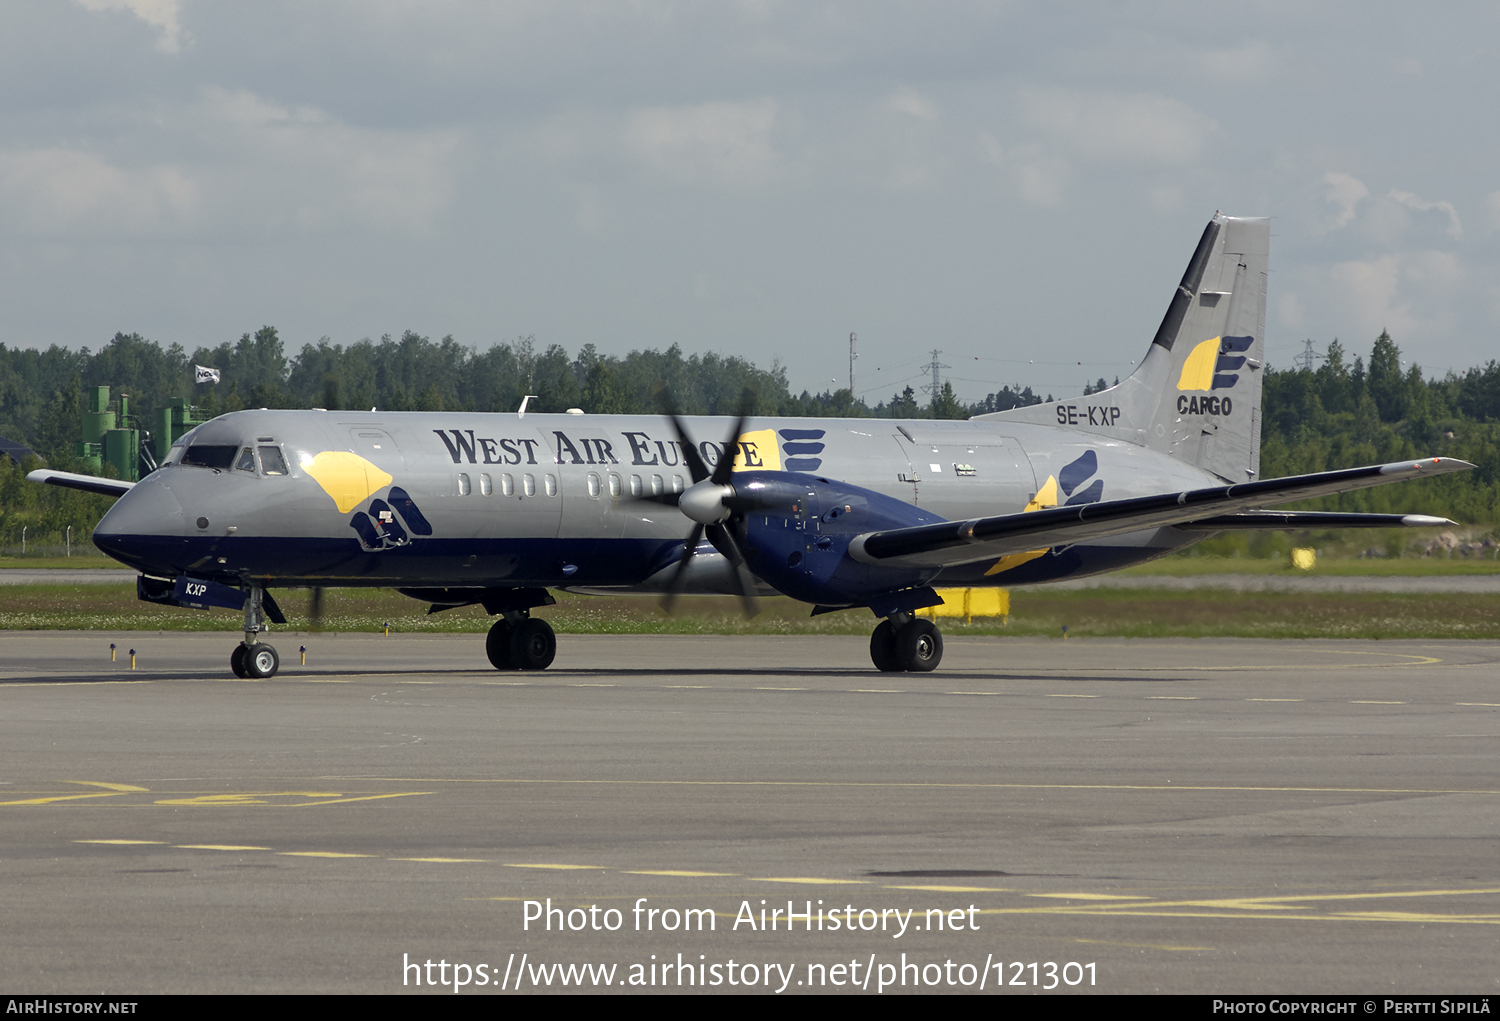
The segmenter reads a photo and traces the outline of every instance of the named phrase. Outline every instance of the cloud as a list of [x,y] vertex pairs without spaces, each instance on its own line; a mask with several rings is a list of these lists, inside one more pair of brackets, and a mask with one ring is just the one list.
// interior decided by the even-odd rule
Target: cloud
[[160,30],[157,47],[165,53],[179,53],[183,34],[179,20],[180,0],[77,0],[83,7],[95,12],[118,10],[127,10],[146,23]]
[[1054,208],[1062,205],[1067,187],[1073,177],[1072,169],[1066,160],[1054,155],[1049,155],[1036,146],[1023,146],[1013,150],[1012,158],[1016,185],[1023,200],[1032,205]]
[[1280,296],[1277,302],[1278,318],[1282,326],[1295,331],[1302,331],[1306,322],[1306,316],[1300,295],[1295,292],[1290,292]]
[[763,99],[746,102],[715,102],[690,106],[647,108],[628,115],[624,130],[626,146],[638,160],[672,178],[685,183],[737,191],[755,190],[777,180],[784,172],[784,162],[772,142],[782,116],[774,99]]
[[0,153],[0,209],[19,231],[36,236],[124,234],[155,235],[176,230],[189,221],[200,205],[200,187],[182,167],[162,164],[128,168],[110,162],[96,152],[67,148],[39,148]]
[[909,88],[902,87],[887,100],[885,105],[888,110],[923,120],[936,121],[942,114],[936,105]]
[[1270,47],[1263,41],[1253,40],[1235,48],[1196,52],[1191,50],[1178,56],[1196,62],[1201,72],[1208,78],[1231,83],[1246,83],[1264,78],[1272,69],[1274,61]]
[[1488,194],[1483,202],[1488,220],[1489,230],[1500,230],[1500,191],[1495,191]]
[[1450,222],[1446,232],[1451,238],[1460,239],[1463,233],[1461,224],[1455,208],[1450,202],[1439,200],[1425,200],[1413,193],[1392,189],[1387,197],[1408,208],[1419,211],[1440,210],[1447,213]]
[[[1463,237],[1462,224],[1453,203],[1442,200],[1427,200],[1416,194],[1393,188],[1369,207],[1363,222],[1364,232],[1373,239],[1384,244],[1395,244],[1411,225],[1408,211],[1424,212],[1439,211],[1447,214],[1448,222],[1445,233],[1456,240]],[[1342,172],[1327,172],[1322,178],[1326,191],[1325,200],[1339,208],[1323,225],[1324,230],[1338,230],[1350,224],[1356,217],[1360,203],[1370,198],[1369,188],[1358,178]]]
[[1169,166],[1195,162],[1202,154],[1210,138],[1218,131],[1218,125],[1210,118],[1182,102],[1155,94],[1124,95],[1028,89],[1021,97],[1025,121],[1077,155],[1099,162]]
[[1400,340],[1414,341],[1450,331],[1453,325],[1451,297],[1461,289],[1469,274],[1454,254],[1427,250],[1401,254],[1388,254],[1371,260],[1342,262],[1329,268],[1323,286],[1341,322],[1352,323],[1361,336],[1372,337],[1387,329]]
[[1164,214],[1175,212],[1184,205],[1185,196],[1182,188],[1173,184],[1163,184],[1148,189],[1147,197],[1151,207],[1156,212]]
[[1358,203],[1369,197],[1370,192],[1364,183],[1351,175],[1339,172],[1324,173],[1322,180],[1327,187],[1327,201],[1339,206],[1339,211],[1326,225],[1326,229],[1333,230],[1345,227],[1353,220]]
[[0,151],[0,219],[32,237],[165,237],[208,231],[263,235],[269,232],[341,229],[354,225],[407,234],[427,233],[450,202],[461,136],[455,131],[382,131],[349,126],[315,108],[278,106],[249,92],[209,90],[196,103],[160,110],[163,136],[176,151],[173,161],[141,163],[89,149],[57,146]]
[[190,117],[218,155],[216,184],[226,202],[261,222],[300,229],[320,229],[351,222],[404,233],[427,233],[451,200],[462,134],[454,130],[410,131],[368,129],[345,124],[312,107],[288,107],[271,103],[248,91],[210,90]]
[[1072,168],[1065,159],[1051,153],[1043,145],[1033,143],[1005,149],[989,132],[981,132],[979,136],[980,159],[1007,172],[1021,198],[1030,205],[1054,208],[1062,206],[1067,186],[1073,176]]

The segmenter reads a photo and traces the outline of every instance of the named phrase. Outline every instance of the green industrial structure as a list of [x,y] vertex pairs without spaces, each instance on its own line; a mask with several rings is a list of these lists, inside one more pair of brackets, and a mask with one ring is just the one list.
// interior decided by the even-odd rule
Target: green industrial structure
[[82,440],[75,447],[75,454],[97,472],[101,472],[105,464],[112,466],[118,478],[133,482],[153,470],[166,455],[175,440],[204,420],[196,417],[196,409],[184,398],[172,398],[157,412],[154,431],[143,430],[137,417],[131,413],[129,395],[121,394],[112,402],[108,386],[89,387],[86,392],[86,407],[82,415]]

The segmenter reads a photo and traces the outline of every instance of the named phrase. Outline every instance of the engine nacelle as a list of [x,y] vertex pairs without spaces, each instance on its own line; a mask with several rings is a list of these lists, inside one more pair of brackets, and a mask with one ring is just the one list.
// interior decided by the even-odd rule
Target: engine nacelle
[[945,519],[897,499],[859,487],[809,475],[779,472],[736,472],[731,481],[735,494],[731,501],[737,512],[734,523],[741,533],[751,571],[780,592],[802,601],[827,606],[862,606],[898,590],[925,585],[939,571],[934,568],[890,567],[860,563],[848,555],[849,544],[857,535],[884,529],[937,523]]

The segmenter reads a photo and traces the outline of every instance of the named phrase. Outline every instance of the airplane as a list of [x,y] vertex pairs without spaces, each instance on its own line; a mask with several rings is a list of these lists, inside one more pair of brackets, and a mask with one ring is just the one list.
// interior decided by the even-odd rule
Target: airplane
[[439,610],[477,604],[496,619],[485,640],[488,659],[499,670],[545,670],[556,654],[556,635],[532,610],[556,602],[549,590],[589,593],[734,594],[753,612],[755,596],[777,592],[813,605],[813,614],[865,607],[879,620],[871,635],[870,660],[880,671],[931,671],[943,658],[942,633],[916,611],[942,603],[936,588],[1026,585],[1105,572],[1158,558],[1223,530],[1444,525],[1448,519],[1419,515],[1272,511],[1278,504],[1474,467],[1441,456],[1264,481],[1258,477],[1269,220],[1215,214],[1206,227],[1144,357],[1129,378],[1101,392],[957,421],[604,415],[503,413],[249,410],[223,415],[182,435],[156,470],[135,484],[49,470],[32,471],[30,480],[119,497],[92,534],[100,550],[138,571],[138,598],[165,605],[243,609],[243,636],[229,664],[237,677],[275,676],[279,655],[261,636],[285,620],[271,589],[390,586]]

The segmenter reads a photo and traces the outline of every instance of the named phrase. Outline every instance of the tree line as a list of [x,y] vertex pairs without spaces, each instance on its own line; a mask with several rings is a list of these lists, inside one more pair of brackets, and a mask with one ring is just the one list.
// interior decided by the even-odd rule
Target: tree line
[[[540,346],[530,336],[479,351],[448,337],[435,341],[412,332],[339,346],[325,338],[289,357],[275,328],[267,326],[234,342],[188,352],[176,343],[165,348],[137,334],[117,334],[96,352],[52,347],[46,350],[0,348],[0,435],[31,447],[50,462],[67,459],[77,436],[85,388],[107,385],[128,395],[143,422],[170,397],[188,397],[205,418],[249,407],[513,412],[527,394],[536,395],[528,407],[539,412],[561,412],[576,406],[595,414],[660,413],[665,394],[683,414],[735,414],[747,389],[753,397],[752,413],[773,416],[955,418],[1042,401],[1027,387],[1004,388],[972,406],[961,403],[947,382],[932,397],[921,397],[910,387],[873,406],[844,389],[794,393],[783,366],[760,367],[745,358],[713,353],[685,356],[679,347],[633,351],[623,356],[600,354],[592,343],[572,356],[561,345]],[[221,383],[194,385],[194,364],[220,369]]]
[[[921,397],[909,386],[872,406],[846,389],[792,392],[784,366],[760,367],[740,356],[685,354],[677,347],[607,356],[589,344],[572,356],[559,345],[540,346],[530,336],[479,351],[448,337],[435,341],[412,332],[339,346],[325,338],[289,357],[275,328],[268,326],[212,348],[163,347],[137,334],[118,334],[97,351],[11,349],[0,343],[0,435],[29,446],[54,468],[79,470],[71,451],[79,436],[84,389],[102,384],[129,395],[142,424],[171,397],[188,397],[205,418],[249,407],[513,412],[528,393],[537,412],[661,413],[667,399],[681,414],[736,414],[748,390],[753,415],[777,416],[959,419],[1043,402],[1044,398],[1019,382],[966,405],[948,383]],[[1317,368],[1265,369],[1261,478],[1268,478],[1440,453],[1475,462],[1477,471],[1424,482],[1382,487],[1310,503],[1322,509],[1429,512],[1484,525],[1500,521],[1500,364],[1495,363],[1429,379],[1415,363],[1404,369],[1396,342],[1382,332],[1367,359],[1349,356],[1336,339]],[[24,468],[0,456],[0,547],[17,545],[23,525],[33,535],[61,535],[68,524],[85,536],[109,504],[107,499],[24,483]],[[194,364],[218,368],[223,376],[219,384],[194,384]],[[1102,377],[1086,393],[1107,388]]]

